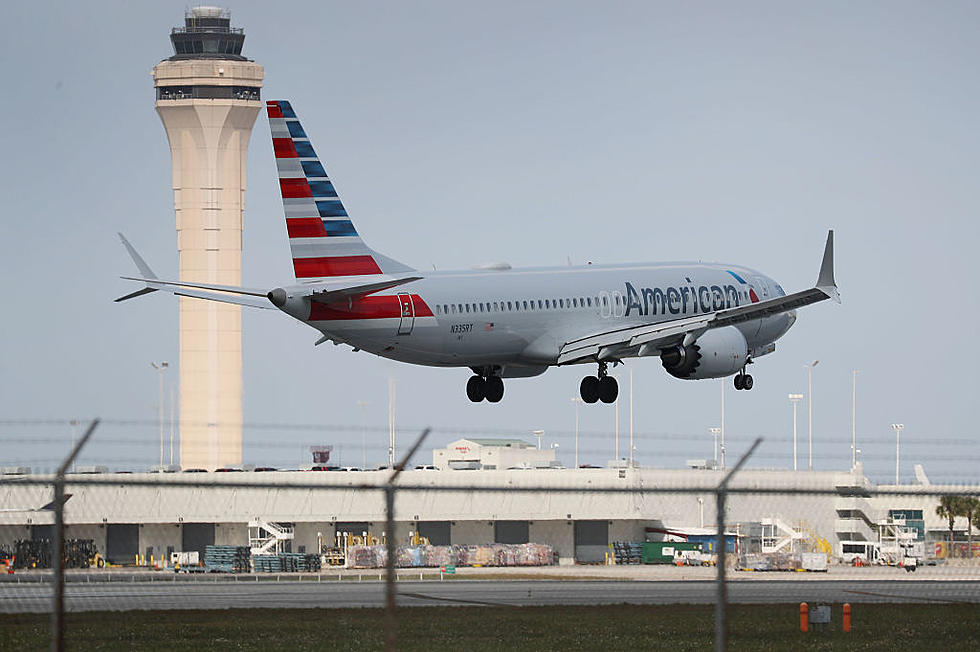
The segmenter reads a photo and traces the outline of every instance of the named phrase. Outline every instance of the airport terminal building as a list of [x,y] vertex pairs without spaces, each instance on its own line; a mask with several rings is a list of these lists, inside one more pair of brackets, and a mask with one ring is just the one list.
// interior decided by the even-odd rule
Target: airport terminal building
[[[446,460],[450,450],[472,458],[474,449],[496,449],[496,460],[508,449],[526,452],[525,463],[513,458],[493,470],[451,466],[404,471],[397,481],[395,536],[404,541],[414,532],[435,544],[542,543],[555,547],[561,563],[601,563],[611,542],[657,540],[671,532],[704,531],[715,526],[715,488],[726,472],[718,469],[590,468],[548,468],[550,451],[537,451],[533,446],[508,440],[460,440],[433,452],[434,461]],[[287,547],[294,552],[315,552],[346,534],[379,539],[385,534],[384,492],[377,488],[386,484],[390,471],[367,471],[168,474],[85,474],[71,477],[98,484],[68,484],[65,514],[67,538],[92,539],[108,561],[131,564],[137,555],[156,558],[174,551],[202,550],[208,544],[256,545],[260,533],[289,532]],[[742,470],[730,485],[739,489],[766,489],[777,493],[743,493],[728,495],[726,528],[747,551],[766,533],[763,524],[782,523],[799,532],[805,546],[838,551],[842,541],[873,541],[878,535],[875,523],[899,514],[924,543],[926,556],[934,556],[948,534],[947,523],[934,512],[943,487],[915,485],[904,496],[871,496],[873,486],[858,467],[849,472]],[[0,544],[10,545],[18,539],[52,537],[51,487],[17,481],[37,476],[6,474],[0,487]],[[965,518],[955,528],[965,531]]]

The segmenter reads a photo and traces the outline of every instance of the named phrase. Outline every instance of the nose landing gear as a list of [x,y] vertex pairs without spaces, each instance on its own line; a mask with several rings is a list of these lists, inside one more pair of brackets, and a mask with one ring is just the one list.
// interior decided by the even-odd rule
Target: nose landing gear
[[591,404],[601,400],[604,403],[610,404],[615,402],[618,396],[618,384],[615,378],[607,374],[607,362],[599,362],[599,367],[597,376],[587,376],[581,381],[580,388],[580,395],[583,401]]
[[482,402],[485,398],[488,402],[497,403],[502,399],[504,392],[504,385],[502,379],[497,376],[491,375],[486,376],[474,375],[468,381],[466,387],[467,397],[473,402]]

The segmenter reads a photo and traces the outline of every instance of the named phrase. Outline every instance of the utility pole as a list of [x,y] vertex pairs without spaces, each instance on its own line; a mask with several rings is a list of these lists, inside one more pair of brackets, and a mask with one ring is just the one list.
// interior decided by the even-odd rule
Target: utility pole
[[615,455],[614,459],[619,463],[619,443],[620,425],[619,420],[618,397],[617,393],[617,398],[614,403],[615,413]]
[[809,458],[808,469],[812,471],[813,469],[812,445],[813,441],[812,434],[812,417],[813,413],[812,406],[812,370],[819,362],[819,360],[815,360],[814,362],[808,365],[804,365],[808,371],[808,392],[807,396],[808,406],[808,429],[809,451]]
[[175,428],[175,388],[174,383],[171,383],[170,392],[170,437],[169,446],[170,456],[169,463],[171,467],[173,467],[174,461],[174,450]]
[[726,379],[722,378],[721,381],[721,447],[720,451],[721,459],[721,468],[725,470],[726,466],[725,422],[725,395]]
[[579,404],[582,403],[582,399],[578,397],[573,397],[571,400],[575,409],[575,443],[574,464],[576,469],[579,468]]
[[898,423],[892,423],[891,428],[896,432],[896,456],[895,479],[895,486],[899,485],[900,477],[900,434],[904,428],[904,424]]
[[856,443],[856,379],[859,372],[858,370],[852,370],[852,444],[851,448],[852,456],[852,469],[856,467],[856,456],[857,452]]
[[158,372],[159,385],[158,400],[159,441],[159,472],[163,472],[164,452],[164,389],[163,372],[169,366],[169,362],[160,362],[159,365],[155,362],[151,362],[151,366]]
[[388,470],[393,469],[395,464],[395,396],[396,388],[394,378],[390,376],[389,381],[389,437],[388,460]]
[[634,465],[634,453],[635,449],[634,442],[634,432],[633,387],[633,371],[631,367],[630,372],[630,397],[629,404],[630,416],[629,420],[630,440],[629,438],[630,444],[629,467],[632,469]]
[[713,457],[712,461],[715,466],[719,465],[718,454],[718,437],[721,432],[721,427],[710,427],[709,431],[713,436]]
[[793,406],[793,470],[798,471],[797,462],[797,406],[799,401],[803,398],[803,394],[789,394],[788,397]]

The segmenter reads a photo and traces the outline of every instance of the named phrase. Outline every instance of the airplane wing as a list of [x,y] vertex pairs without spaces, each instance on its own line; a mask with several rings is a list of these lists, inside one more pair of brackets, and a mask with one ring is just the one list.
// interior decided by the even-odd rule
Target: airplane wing
[[834,279],[833,244],[833,230],[828,235],[817,283],[813,288],[760,302],[700,315],[651,324],[610,330],[567,342],[561,347],[557,361],[559,365],[588,361],[615,359],[618,353],[627,349],[646,346],[651,351],[679,344],[690,344],[707,330],[746,322],[774,315],[829,299],[840,303],[839,293]]
[[[166,291],[178,296],[184,296],[263,309],[276,309],[274,293],[281,290],[267,290],[215,284],[160,280],[123,234],[119,233],[120,239],[140,272],[140,277],[123,276],[121,279],[144,282],[146,287],[116,299],[117,303],[160,290]],[[332,282],[328,281],[305,285],[303,289],[308,289],[312,300],[323,303],[328,303],[360,295],[365,295],[421,279],[420,275],[407,277],[386,278],[368,283]]]

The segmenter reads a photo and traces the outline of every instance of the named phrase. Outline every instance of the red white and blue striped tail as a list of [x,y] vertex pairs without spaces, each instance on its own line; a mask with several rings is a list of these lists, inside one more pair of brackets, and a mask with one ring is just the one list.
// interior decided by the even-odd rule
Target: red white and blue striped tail
[[375,252],[362,241],[289,101],[266,101],[276,160],[295,277],[301,279],[389,274],[413,271],[409,267]]

